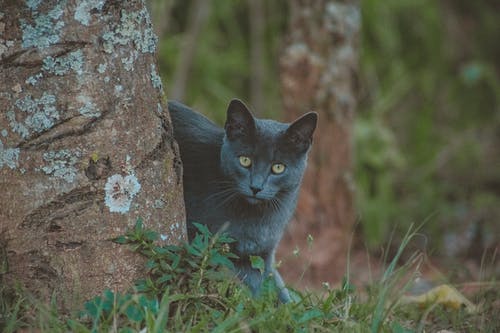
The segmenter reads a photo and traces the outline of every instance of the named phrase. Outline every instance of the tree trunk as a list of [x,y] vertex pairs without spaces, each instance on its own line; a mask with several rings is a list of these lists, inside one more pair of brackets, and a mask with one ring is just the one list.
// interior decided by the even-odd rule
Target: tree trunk
[[[324,281],[338,281],[344,273],[349,240],[355,219],[353,202],[352,161],[352,128],[356,103],[357,45],[360,26],[360,13],[357,1],[296,0],[291,2],[291,18],[287,46],[280,60],[281,70],[281,85],[286,117],[291,120],[307,111],[313,110],[319,112],[319,122],[309,159],[308,170],[304,178],[295,219],[284,238],[279,253],[279,257],[287,257],[294,249],[299,248],[299,256],[286,259],[283,270],[291,282],[298,278],[303,279],[302,283],[317,285]],[[313,241],[308,242],[308,234],[312,235]]]
[[28,288],[44,296],[55,294],[68,306],[99,293],[104,289],[124,290],[144,274],[143,259],[124,246],[113,243],[111,239],[125,233],[139,218],[143,218],[145,227],[159,232],[166,243],[175,243],[185,238],[181,167],[177,146],[174,140],[161,82],[156,69],[156,37],[152,30],[149,17],[142,1],[106,1],[92,0],[75,2],[63,0],[18,2],[0,0],[0,111],[0,230],[4,240],[0,245],[7,254],[9,268],[3,279],[8,285],[18,281]]

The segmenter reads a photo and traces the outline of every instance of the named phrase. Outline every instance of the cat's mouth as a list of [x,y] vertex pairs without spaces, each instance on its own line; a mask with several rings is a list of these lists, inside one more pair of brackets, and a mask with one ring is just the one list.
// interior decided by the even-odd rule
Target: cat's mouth
[[255,197],[257,196],[251,196],[245,195],[244,198],[247,202],[253,205],[261,204],[262,203],[266,201],[266,199]]

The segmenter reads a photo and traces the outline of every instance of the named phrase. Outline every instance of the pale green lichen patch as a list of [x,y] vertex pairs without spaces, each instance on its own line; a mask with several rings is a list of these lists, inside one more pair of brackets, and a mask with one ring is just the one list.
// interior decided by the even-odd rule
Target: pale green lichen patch
[[106,63],[101,63],[103,64],[99,64],[97,68],[97,71],[102,74],[103,73],[106,71],[107,65]]
[[121,85],[115,85],[114,90],[115,95],[119,95],[123,90],[123,86]]
[[15,109],[13,108],[7,112],[7,119],[9,120],[9,124],[14,133],[18,133],[23,138],[28,138],[33,133],[40,133],[52,127],[59,118],[59,113],[55,106],[56,100],[56,96],[44,92],[41,98],[37,99],[29,95],[15,101],[13,106],[23,112],[17,114],[24,118],[24,121],[18,121],[16,115]]
[[83,106],[78,109],[79,113],[84,116],[90,118],[98,117],[102,114],[101,113],[99,109],[92,101],[90,97],[83,95],[78,95],[77,100],[81,103],[83,103]]
[[10,169],[14,169],[18,166],[18,162],[20,149],[18,148],[4,148],[4,146],[1,140],[0,141],[0,169],[4,167],[5,166],[9,167]]
[[47,164],[40,169],[47,174],[55,177],[60,178],[68,182],[72,182],[75,180],[78,170],[76,166],[82,154],[78,151],[71,152],[71,151],[67,149],[63,149],[58,151],[50,151],[43,154],[43,159]]
[[135,175],[132,173],[124,177],[119,174],[114,174],[108,178],[104,188],[105,192],[105,203],[111,213],[113,212],[125,214],[129,211],[133,198],[139,193],[141,186]]
[[79,21],[82,25],[88,26],[90,22],[91,16],[91,11],[96,9],[100,12],[102,9],[105,1],[103,0],[88,0],[84,1],[80,1],[76,8],[74,16],[75,20]]
[[36,10],[42,1],[43,0],[26,0],[26,5],[32,10]]
[[153,207],[156,209],[161,209],[165,207],[165,202],[161,199],[156,199],[154,202]]
[[155,64],[151,64],[151,70],[150,77],[151,75],[151,80],[153,87],[162,91],[163,88],[161,79],[157,72]]
[[71,70],[80,75],[83,73],[83,67],[84,61],[83,54],[82,50],[78,50],[71,52],[66,55],[55,58],[49,56],[44,59],[42,68],[46,71],[53,74],[58,75],[65,75]]
[[38,82],[43,76],[43,73],[39,72],[41,73],[38,73],[29,77],[25,82],[27,84],[32,84],[30,85],[35,86]]
[[156,49],[157,37],[153,32],[148,12],[144,7],[141,11],[133,12],[127,12],[124,10],[121,11],[120,23],[111,31],[102,34],[104,51],[111,54],[115,52],[115,46],[118,45],[124,46],[131,45],[135,48],[132,50],[121,48],[121,52],[127,52],[121,59],[125,69],[129,71],[133,69],[133,64],[138,57],[140,52],[147,53],[154,53]]
[[181,229],[181,225],[177,222],[169,226],[169,234],[162,234],[160,235],[160,239],[163,241],[171,241],[172,235],[175,239],[176,234],[178,234]]
[[7,137],[8,133],[6,129],[4,129],[1,131],[1,135],[4,137]]
[[26,4],[32,10],[33,24],[28,23],[28,21],[24,19],[20,19],[20,23],[22,31],[22,47],[27,48],[31,47],[44,48],[56,43],[60,41],[61,30],[64,26],[64,22],[61,18],[63,13],[63,9],[67,1],[61,1],[57,3],[57,5],[46,13],[41,13],[36,10],[40,2],[38,1],[27,1]]

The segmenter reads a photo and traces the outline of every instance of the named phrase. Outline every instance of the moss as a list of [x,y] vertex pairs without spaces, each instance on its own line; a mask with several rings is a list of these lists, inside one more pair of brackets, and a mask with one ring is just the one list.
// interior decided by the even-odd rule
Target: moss
[[52,127],[59,118],[59,113],[55,106],[56,98],[55,96],[44,92],[41,98],[37,99],[29,95],[15,101],[14,106],[22,112],[20,116],[28,115],[24,117],[24,121],[18,122],[14,108],[13,108],[7,112],[7,116],[11,129],[25,139],[33,133],[40,133]]
[[56,75],[63,75],[67,74],[71,69],[77,74],[81,75],[83,72],[83,67],[84,61],[83,54],[82,50],[78,50],[56,58],[50,57],[52,56],[46,57],[43,61],[43,70]]
[[[20,149],[18,148],[4,148],[2,141],[0,139],[0,170],[4,166],[6,166],[12,169],[14,169],[18,166],[18,162]],[[4,134],[2,130],[2,135]]]
[[26,4],[32,11],[33,25],[29,23],[24,19],[20,19],[20,23],[22,31],[22,47],[27,48],[31,47],[44,48],[59,42],[62,28],[64,27],[64,21],[60,19],[63,13],[63,9],[67,1],[61,1],[53,8],[46,13],[41,13],[35,10],[41,1],[35,1],[27,1]]

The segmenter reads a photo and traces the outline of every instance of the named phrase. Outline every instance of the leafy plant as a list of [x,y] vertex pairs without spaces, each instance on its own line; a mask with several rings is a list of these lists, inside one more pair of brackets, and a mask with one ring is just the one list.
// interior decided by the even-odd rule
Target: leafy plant
[[[190,332],[361,332],[389,332],[400,333],[434,331],[444,328],[459,328],[459,331],[472,332],[478,327],[485,332],[494,332],[499,327],[495,323],[485,324],[484,320],[496,312],[492,302],[500,296],[493,288],[489,292],[486,313],[450,312],[436,305],[423,311],[414,304],[401,304],[402,295],[417,270],[421,257],[415,253],[405,265],[397,265],[405,248],[415,235],[415,231],[410,230],[381,279],[364,290],[351,284],[348,275],[339,288],[333,288],[325,283],[323,290],[311,292],[292,291],[297,301],[289,304],[278,304],[275,289],[269,282],[265,283],[261,297],[252,298],[248,289],[231,277],[233,254],[229,251],[232,240],[223,234],[212,235],[206,227],[197,224],[199,233],[192,242],[177,245],[159,246],[157,234],[144,228],[142,221],[138,220],[134,228],[114,241],[129,247],[146,256],[147,278],[138,282],[134,290],[124,293],[107,290],[97,297],[85,303],[80,311],[69,315],[58,312],[55,299],[48,305],[30,296],[19,293],[0,318],[8,319],[0,322],[0,331],[8,333],[28,329],[35,329],[41,332]],[[253,257],[253,264],[258,269],[262,266],[259,257]]]

